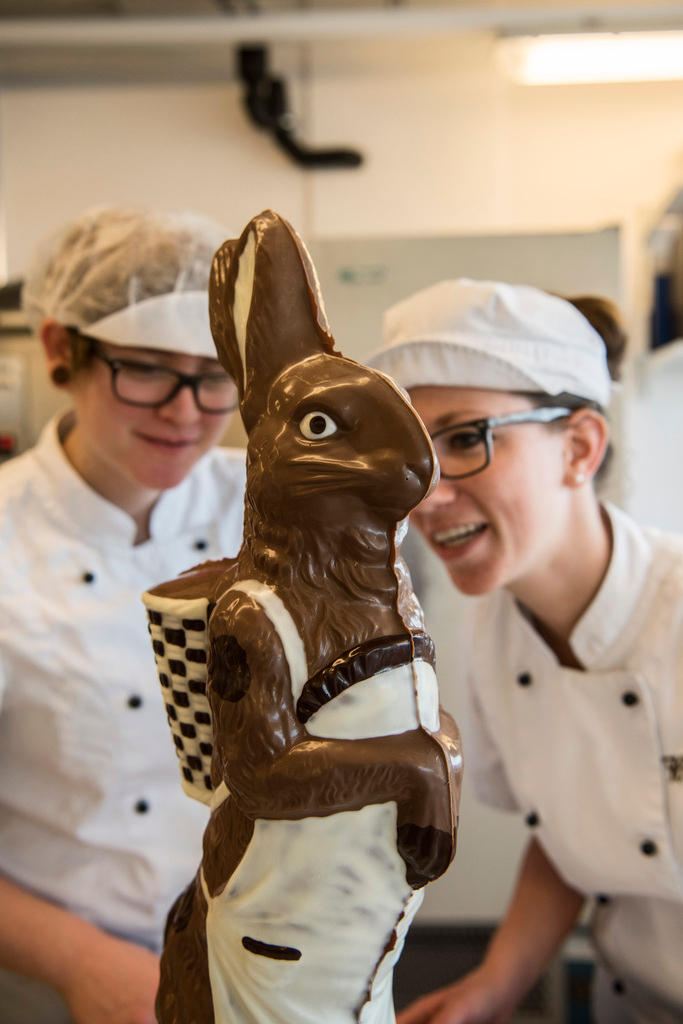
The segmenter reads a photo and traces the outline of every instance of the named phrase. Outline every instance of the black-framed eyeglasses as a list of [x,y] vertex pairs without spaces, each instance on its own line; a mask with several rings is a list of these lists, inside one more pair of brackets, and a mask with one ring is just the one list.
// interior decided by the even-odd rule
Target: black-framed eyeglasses
[[548,423],[570,416],[573,410],[565,407],[541,407],[535,409],[509,414],[503,416],[478,419],[445,427],[436,431],[431,437],[439,465],[441,477],[448,479],[461,479],[482,472],[490,463],[493,456],[493,429],[504,426],[528,423]]
[[90,353],[108,365],[111,371],[111,384],[113,393],[118,400],[127,405],[149,408],[158,408],[171,401],[183,387],[189,387],[192,391],[198,409],[206,413],[222,414],[234,410],[238,402],[237,388],[232,378],[224,372],[197,374],[185,374],[167,366],[128,359],[112,357],[105,353],[98,340],[74,328],[69,328],[71,333],[89,342]]

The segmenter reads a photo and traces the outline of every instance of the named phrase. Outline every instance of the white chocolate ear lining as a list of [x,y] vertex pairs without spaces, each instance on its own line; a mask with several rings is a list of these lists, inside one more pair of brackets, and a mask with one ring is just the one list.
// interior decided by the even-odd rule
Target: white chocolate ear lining
[[252,301],[255,272],[255,259],[256,241],[254,232],[250,231],[246,244],[239,258],[237,278],[235,284],[233,315],[236,336],[242,369],[242,377],[243,391],[246,387],[246,350],[247,324]]

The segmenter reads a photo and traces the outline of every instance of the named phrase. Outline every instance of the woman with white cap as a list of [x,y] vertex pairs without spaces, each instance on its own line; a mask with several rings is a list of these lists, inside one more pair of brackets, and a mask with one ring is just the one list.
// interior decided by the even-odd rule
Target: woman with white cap
[[594,999],[597,1021],[669,1024],[683,1020],[683,771],[683,539],[640,528],[619,509],[598,499],[594,486],[609,444],[605,413],[611,397],[606,344],[623,349],[623,333],[606,305],[587,300],[566,301],[529,287],[458,279],[432,286],[391,308],[385,317],[385,347],[372,362],[407,388],[434,441],[441,469],[441,481],[412,518],[460,591],[477,599],[465,602],[470,727],[465,756],[479,796],[490,804],[522,814],[531,834],[512,901],[481,966],[457,983],[419,1000],[400,1017],[400,1024],[457,1024],[506,1021],[571,929],[587,900],[592,904],[591,932],[600,964]]
[[159,214],[103,207],[84,214],[44,246],[25,277],[23,300],[28,319],[42,340],[53,382],[70,395],[71,408],[47,424],[35,448],[5,465],[0,472],[0,545],[3,581],[0,596],[0,874],[0,1016],[4,1024],[141,1024],[152,1021],[162,932],[166,910],[196,870],[205,818],[202,808],[183,794],[161,699],[140,596],[144,589],[205,559],[236,553],[242,537],[244,453],[215,447],[236,402],[236,387],[218,363],[209,328],[207,289],[211,259],[227,232],[193,213]]

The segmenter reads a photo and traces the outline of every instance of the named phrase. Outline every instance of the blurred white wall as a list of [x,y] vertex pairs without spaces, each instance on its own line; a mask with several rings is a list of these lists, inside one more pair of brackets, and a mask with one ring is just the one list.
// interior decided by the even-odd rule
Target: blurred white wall
[[171,79],[167,84],[21,86],[0,91],[0,170],[7,272],[19,274],[29,249],[43,234],[91,203],[128,201],[174,207],[194,207],[237,227],[267,204],[286,215],[307,238],[410,236],[577,230],[618,223],[660,202],[682,165],[683,82],[588,86],[525,87],[511,84],[497,63],[493,41],[485,34],[307,45],[289,77],[292,110],[299,116],[301,137],[313,144],[344,143],[362,148],[367,160],[358,170],[309,172],[298,168],[245,119],[231,66],[224,84],[196,84]]

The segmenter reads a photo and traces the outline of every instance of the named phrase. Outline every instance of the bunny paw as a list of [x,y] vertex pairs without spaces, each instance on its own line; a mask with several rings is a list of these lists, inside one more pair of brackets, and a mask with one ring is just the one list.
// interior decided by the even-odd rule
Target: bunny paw
[[399,826],[397,834],[398,840],[398,850],[406,865],[406,879],[413,889],[418,889],[443,874],[450,863],[454,854],[454,841],[451,833],[429,826],[419,826],[409,823]]

